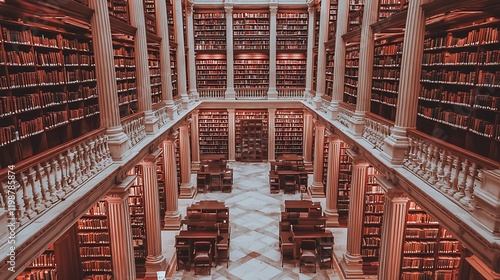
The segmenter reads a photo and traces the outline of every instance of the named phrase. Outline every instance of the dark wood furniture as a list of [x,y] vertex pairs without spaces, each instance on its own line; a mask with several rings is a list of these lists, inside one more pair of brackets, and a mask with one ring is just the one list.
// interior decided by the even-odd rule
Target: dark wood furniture
[[202,267],[208,267],[209,269],[209,274],[211,274],[212,258],[212,246],[211,242],[207,241],[198,241],[194,243],[193,258],[195,276],[197,273],[196,267],[204,268]]
[[233,169],[227,167],[225,160],[210,160],[208,161],[203,161],[199,171],[197,175],[197,186],[198,190],[203,192],[210,191],[232,192],[233,176]]
[[[194,246],[195,242],[204,241],[209,242],[213,248],[215,246],[218,236],[217,231],[201,231],[185,230],[181,230],[177,236],[176,234],[176,241],[175,245],[177,257],[177,269],[182,268],[189,270],[194,260]],[[213,258],[213,250],[211,253],[212,260]]]

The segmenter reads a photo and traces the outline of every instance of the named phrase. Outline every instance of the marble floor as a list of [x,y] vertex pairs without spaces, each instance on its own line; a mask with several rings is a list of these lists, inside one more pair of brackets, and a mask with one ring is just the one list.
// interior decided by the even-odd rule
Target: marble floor
[[[270,194],[269,190],[268,173],[269,163],[244,163],[237,162],[229,164],[234,171],[234,181],[232,193],[215,192],[211,193],[200,193],[192,200],[180,199],[179,210],[184,217],[186,207],[194,202],[206,199],[224,201],[230,210],[231,239],[229,268],[224,262],[211,270],[211,276],[206,269],[195,275],[193,269],[189,271],[179,270],[172,275],[172,279],[247,279],[251,280],[264,279],[298,279],[302,280],[315,279],[342,279],[336,262],[333,269],[316,269],[317,273],[299,273],[299,266],[294,266],[293,261],[285,261],[282,268],[280,250],[278,240],[278,224],[284,200],[300,199],[300,194]],[[345,228],[330,228],[335,237],[335,252],[337,259],[345,248],[346,232]],[[175,231],[162,231],[164,254],[172,254]],[[322,199],[312,199],[315,201],[326,202]]]

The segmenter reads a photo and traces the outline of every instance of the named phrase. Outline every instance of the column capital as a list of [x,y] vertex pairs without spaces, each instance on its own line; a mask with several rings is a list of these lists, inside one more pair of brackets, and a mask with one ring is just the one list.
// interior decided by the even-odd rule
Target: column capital
[[224,5],[224,9],[226,13],[226,15],[232,15],[233,9],[233,3],[225,3]]
[[149,164],[156,164],[158,158],[162,153],[163,152],[162,149],[158,148],[152,152],[140,161],[140,164],[148,165]]
[[272,3],[269,8],[270,10],[271,16],[276,15],[278,8],[277,3]]
[[128,199],[128,189],[132,186],[134,181],[136,177],[136,175],[129,175],[118,185],[116,185],[108,191],[108,192],[105,198],[106,201],[112,203],[121,203],[123,200]]
[[275,114],[276,113],[276,109],[268,109],[268,112],[271,114]]
[[235,113],[235,109],[227,109],[228,113],[233,113],[234,114]]
[[346,154],[350,157],[351,157],[355,166],[363,167],[364,166],[368,167],[369,165],[365,158],[364,158],[359,154],[352,148],[346,150]]

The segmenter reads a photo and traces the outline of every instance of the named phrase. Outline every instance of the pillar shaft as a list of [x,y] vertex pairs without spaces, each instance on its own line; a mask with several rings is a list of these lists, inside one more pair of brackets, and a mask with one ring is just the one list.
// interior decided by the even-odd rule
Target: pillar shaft
[[194,110],[191,114],[191,140],[192,138],[191,145],[192,167],[193,171],[195,171],[199,170],[200,162],[199,138],[199,127],[198,110]]
[[107,128],[108,142],[111,155],[116,160],[120,160],[127,155],[127,145],[128,137],[123,131],[120,120],[117,91],[116,76],[114,60],[114,56],[111,33],[111,29],[107,4],[105,1],[95,0],[90,0],[89,5],[94,11],[91,21],[91,25],[92,39],[96,66],[97,86],[99,90],[98,99],[100,110],[100,126]]
[[268,109],[269,120],[268,123],[268,161],[273,162],[275,161],[275,117],[276,109]]
[[400,191],[389,189],[384,198],[384,210],[382,226],[381,239],[379,269],[378,275],[380,279],[399,279],[401,267],[401,258],[402,250],[405,234],[406,215],[408,198]]
[[233,36],[233,9],[232,5],[225,4],[226,20],[226,55],[227,83],[225,95],[225,99],[235,99],[234,78],[234,59]]
[[314,103],[315,109],[320,109],[322,104],[322,97],[325,93],[326,81],[326,51],[325,42],[327,41],[327,37],[329,26],[329,16],[330,0],[321,1],[320,22],[318,41],[318,57],[316,77],[316,94],[314,99]]
[[228,160],[231,161],[235,161],[235,144],[236,146],[235,139],[235,109],[228,109]]
[[313,121],[313,117],[310,113],[306,112],[304,114],[303,137],[303,157],[305,168],[308,170],[313,170],[312,156],[313,144],[313,132],[314,126]]
[[108,209],[108,224],[110,236],[113,274],[113,279],[122,280],[135,279],[136,275],[132,234],[128,201],[128,186],[123,186],[121,185],[114,188],[106,197]]
[[181,176],[181,187],[180,194],[181,198],[192,198],[195,193],[195,189],[191,181],[191,163],[189,131],[189,126],[186,124],[179,126],[179,136],[180,154]]
[[313,66],[313,54],[315,35],[314,37],[315,21],[315,10],[314,1],[311,1],[308,7],[308,33],[307,46],[306,69],[305,94],[310,94],[312,88]]
[[189,4],[189,1],[187,1],[188,5],[186,13],[187,30],[188,53],[187,57],[188,63],[188,67],[189,79],[188,77],[189,85],[189,94],[194,96],[198,96],[197,87],[196,71],[195,58],[195,52],[194,31],[193,12],[194,14],[193,4]]
[[314,152],[313,177],[313,182],[311,186],[311,195],[314,197],[325,197],[325,192],[323,182],[323,173],[324,147],[325,127],[323,124],[317,123],[315,127],[315,138],[314,143],[315,147]]
[[270,43],[269,48],[270,46],[269,53],[269,80],[268,99],[277,99],[276,78],[276,62],[277,60],[276,55],[277,27],[277,20],[276,16],[278,7],[277,4],[270,4]]
[[171,229],[176,230],[180,228],[180,224],[181,216],[178,210],[178,192],[177,188],[178,184],[177,179],[177,172],[175,150],[175,143],[173,138],[169,137],[162,143],[164,154],[164,163],[163,165],[165,169],[164,171],[165,177],[165,192],[166,210],[164,220],[164,229],[166,230]]
[[174,15],[175,27],[177,43],[177,78],[178,82],[177,87],[182,100],[183,106],[186,109],[189,102],[189,98],[187,94],[187,88],[186,65],[185,43],[184,40],[183,14],[182,0],[174,0]]
[[166,260],[162,253],[161,233],[160,216],[160,208],[158,196],[159,196],[157,170],[157,159],[162,151],[160,149],[147,156],[141,163],[143,170],[144,200],[145,210],[147,249],[146,266],[146,276],[151,277],[156,276],[156,271],[165,270],[166,266]]
[[337,12],[337,18],[335,39],[334,60],[333,87],[332,98],[329,110],[332,118],[335,119],[338,113],[339,104],[343,99],[344,90],[345,68],[345,51],[346,53],[345,43],[342,37],[347,32],[348,28],[348,19],[349,5],[348,1],[338,1]]
[[339,225],[338,216],[338,207],[337,203],[338,197],[339,173],[340,169],[340,162],[341,140],[330,136],[329,142],[328,157],[327,179],[326,194],[326,205],[325,214],[327,218],[327,227],[333,227]]

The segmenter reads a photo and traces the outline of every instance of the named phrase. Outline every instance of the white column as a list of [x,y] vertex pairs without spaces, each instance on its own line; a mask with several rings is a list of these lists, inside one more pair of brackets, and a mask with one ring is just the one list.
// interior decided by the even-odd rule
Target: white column
[[177,87],[182,100],[182,105],[185,110],[189,102],[189,98],[187,94],[187,88],[186,65],[186,58],[184,36],[183,17],[183,13],[182,0],[173,0],[174,10],[174,24],[176,33],[177,45],[177,78],[178,82]]
[[269,62],[269,87],[267,95],[268,95],[268,99],[278,99],[278,93],[276,87],[276,60],[277,62],[276,53],[277,42],[276,44],[277,36],[277,21],[276,16],[278,8],[277,3],[270,3],[270,29]]
[[157,271],[166,270],[167,264],[165,257],[162,253],[161,226],[160,221],[160,208],[158,196],[159,196],[157,170],[157,160],[163,150],[158,149],[143,159],[140,163],[143,169],[144,202],[145,208],[144,210],[145,218],[147,246],[147,255],[145,264],[146,268],[146,277],[155,277]]
[[321,0],[320,22],[318,42],[318,57],[316,79],[316,93],[313,104],[315,109],[320,109],[322,105],[322,97],[325,93],[326,81],[326,50],[325,43],[328,38],[329,20],[329,16],[330,0]]
[[384,209],[382,225],[381,240],[378,275],[379,279],[399,279],[400,276],[402,251],[405,234],[405,228],[407,207],[408,197],[401,191],[396,189],[388,182],[383,179],[379,182],[383,188],[388,188],[384,198]]
[[162,99],[167,109],[167,114],[171,121],[174,116],[174,108],[175,106],[173,100],[171,71],[170,48],[168,28],[167,10],[166,5],[166,1],[162,0],[155,0],[155,7],[156,27],[157,36],[161,37],[162,39],[160,43],[160,66],[161,72],[160,72]]
[[268,123],[268,161],[270,162],[274,162],[275,160],[275,117],[276,109],[268,109],[269,120]]
[[349,5],[348,1],[338,1],[337,12],[337,19],[335,48],[334,59],[333,88],[332,99],[330,105],[328,109],[330,115],[333,120],[337,118],[339,106],[343,99],[344,88],[345,70],[345,43],[341,36],[347,33],[348,25],[348,19]]
[[108,224],[110,237],[113,274],[113,279],[120,280],[124,280],[135,279],[136,275],[133,242],[128,201],[128,189],[131,185],[135,176],[130,176],[120,185],[118,185],[109,191],[106,197],[107,205],[107,210]]
[[335,227],[339,226],[339,222],[338,207],[337,203],[338,199],[338,188],[339,180],[340,162],[341,140],[333,136],[329,136],[328,164],[327,173],[326,200],[326,204],[325,215],[327,218],[327,227]]
[[173,137],[168,137],[163,141],[164,161],[163,165],[165,169],[164,171],[165,177],[165,192],[166,210],[164,220],[164,230],[178,230],[180,227],[181,216],[178,210],[178,189],[176,161],[175,150],[175,143]]
[[312,84],[313,70],[313,58],[314,52],[313,54],[315,35],[314,36],[315,26],[315,13],[316,7],[315,9],[314,1],[311,1],[308,5],[308,33],[307,46],[306,69],[306,77],[305,90],[304,94],[307,95],[311,93]]
[[314,143],[315,147],[314,152],[313,178],[313,182],[310,188],[310,192],[312,197],[325,197],[325,191],[323,183],[323,172],[324,148],[325,126],[320,123],[316,123],[315,130],[315,139]]
[[303,159],[305,168],[310,172],[314,169],[312,160],[313,156],[312,157],[313,143],[313,131],[314,127],[313,120],[313,115],[308,112],[304,112],[303,136]]
[[390,136],[385,139],[385,143],[382,155],[394,164],[403,164],[403,160],[406,152],[409,146],[409,142],[406,132],[407,129],[416,127],[418,100],[420,85],[421,66],[423,54],[425,27],[425,16],[421,6],[426,1],[422,0],[411,0],[408,4],[408,11],[404,36],[402,57],[398,92],[397,109],[394,127]]
[[199,95],[197,91],[196,67],[195,62],[196,64],[195,55],[194,28],[193,15],[194,11],[193,9],[193,5],[190,1],[186,1],[188,6],[186,10],[187,34],[188,53],[187,57],[189,78],[188,77],[189,85],[189,95],[192,95],[197,100],[199,100]]
[[367,176],[368,163],[351,150],[346,151],[353,159],[353,166],[351,186],[349,206],[349,210],[347,236],[347,243],[346,250],[341,261],[341,268],[346,278],[358,278],[363,276],[362,264],[361,247],[364,209],[365,195]]
[[100,126],[107,128],[108,144],[111,155],[114,160],[121,160],[131,152],[127,148],[128,137],[123,131],[120,120],[117,91],[116,76],[114,61],[114,56],[111,33],[111,28],[109,18],[107,2],[98,0],[90,0],[89,5],[94,11],[91,22],[92,39],[95,59],[97,82],[97,86],[99,90],[98,99],[100,110]]
[[186,124],[184,124],[179,127],[180,157],[181,175],[180,198],[193,198],[195,194],[196,189],[193,185],[191,181],[191,160],[189,138],[189,126]]
[[134,38],[136,81],[138,100],[138,110],[144,112],[144,123],[147,134],[155,134],[158,130],[157,119],[152,110],[151,89],[149,70],[148,50],[147,46],[146,27],[144,11],[144,5],[143,1],[133,0],[128,2],[129,6],[130,22],[133,27],[136,27],[136,33]]
[[191,114],[191,152],[192,160],[191,158],[192,164],[191,164],[193,172],[194,171],[198,171],[200,167],[200,162],[199,141],[199,127],[198,110],[194,110]]
[[225,95],[225,99],[230,99],[234,100],[236,95],[234,87],[234,59],[233,36],[233,3],[225,3],[224,6],[226,14],[226,55],[227,83]]
[[228,113],[228,160],[231,161],[235,161],[235,144],[236,146],[235,139],[235,109],[227,109]]
[[364,123],[365,113],[370,111],[370,107],[372,87],[373,57],[374,55],[374,33],[370,25],[378,21],[378,6],[379,0],[366,0],[364,5],[363,18],[361,29],[360,49],[360,53],[358,73],[358,86],[356,104],[356,108],[354,116],[351,120],[352,126],[351,124],[352,133],[357,136],[361,136],[363,131]]

